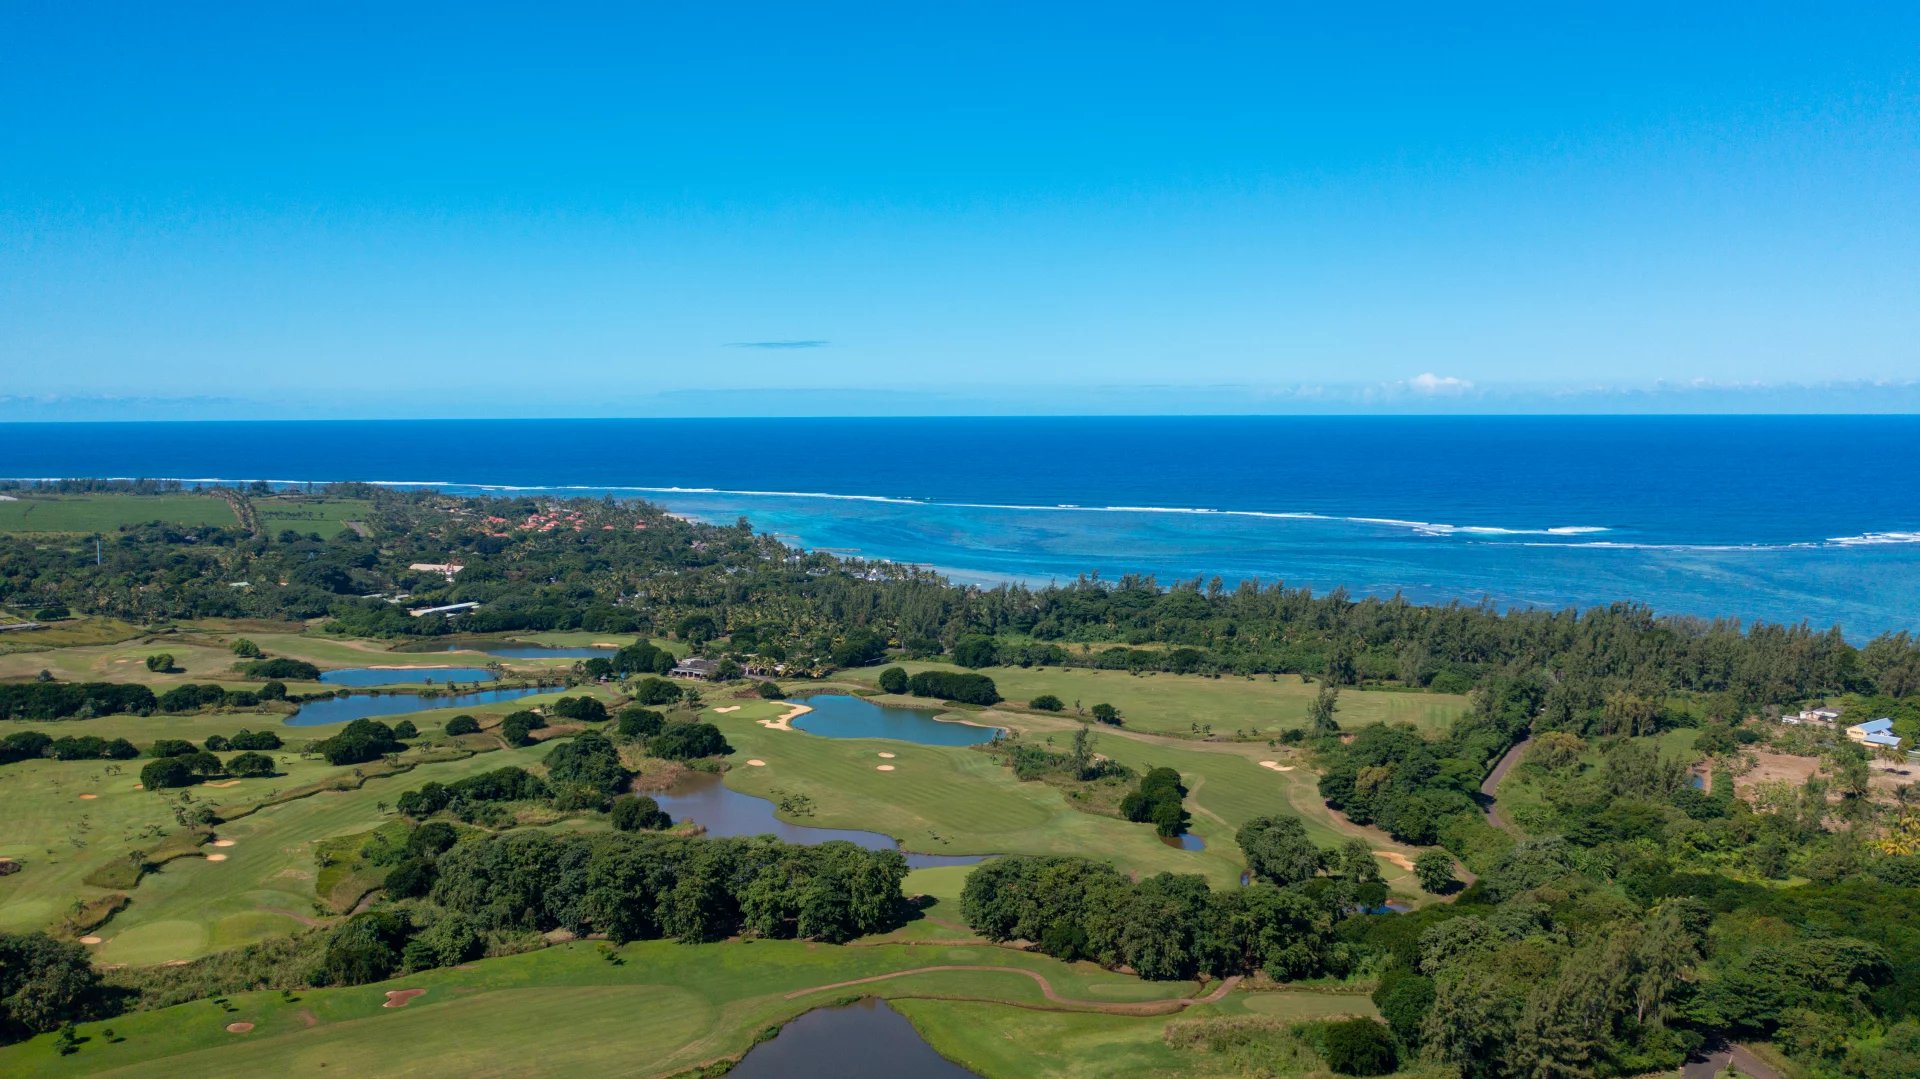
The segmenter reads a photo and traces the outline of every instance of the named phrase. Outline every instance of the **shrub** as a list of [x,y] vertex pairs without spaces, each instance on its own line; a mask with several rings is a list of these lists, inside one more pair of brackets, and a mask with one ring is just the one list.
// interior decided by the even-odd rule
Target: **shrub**
[[1111,704],[1102,702],[1093,705],[1091,711],[1092,717],[1097,721],[1105,725],[1120,726],[1122,721],[1119,711]]
[[53,740],[46,734],[35,731],[24,731],[10,734],[0,739],[0,764],[44,757]]
[[1001,699],[991,678],[980,674],[937,671],[921,671],[908,679],[908,691],[913,695],[983,705],[995,704]]
[[317,681],[321,673],[319,667],[305,661],[281,657],[246,663],[240,666],[241,675],[250,680],[274,680]]
[[953,648],[952,655],[954,662],[961,666],[972,668],[981,668],[994,665],[998,658],[998,652],[995,642],[992,638],[983,636],[967,636],[960,639]]
[[780,700],[786,696],[785,691],[776,683],[769,681],[762,681],[756,687],[756,693],[762,700]]
[[411,898],[425,895],[430,890],[434,880],[434,863],[429,859],[411,855],[398,863],[388,872],[383,884],[388,895],[393,898]]
[[630,785],[632,774],[622,764],[613,743],[602,733],[587,732],[556,747],[546,759],[548,782],[554,792],[556,806],[561,809],[600,808]]
[[141,769],[140,780],[145,790],[154,791],[188,786],[197,781],[193,771],[182,757],[165,757],[150,762]]
[[257,692],[257,696],[262,700],[275,701],[284,700],[287,692],[284,682],[276,680],[270,680],[263,684]]
[[262,659],[263,653],[255,643],[245,638],[238,638],[231,644],[231,651],[235,656],[246,659]]
[[337,766],[364,763],[378,759],[388,753],[398,752],[405,748],[395,737],[392,728],[377,720],[362,718],[349,723],[340,733],[319,743],[316,747],[329,763]]
[[145,664],[148,670],[152,672],[165,672],[173,670],[175,657],[171,654],[162,653],[146,656]]
[[659,705],[672,704],[680,700],[683,694],[682,687],[675,683],[665,679],[656,677],[648,677],[639,680],[633,687],[633,699],[642,705]]
[[1064,704],[1059,697],[1052,694],[1043,694],[1032,699],[1029,703],[1030,708],[1043,711],[1058,712],[1063,710]]
[[733,752],[732,748],[717,727],[710,723],[671,723],[649,741],[649,753],[653,756],[671,760],[689,760]]
[[885,692],[891,694],[903,694],[907,692],[909,687],[909,678],[907,672],[901,667],[896,666],[887,668],[880,672],[878,679],[879,687]]
[[451,966],[481,957],[484,950],[484,942],[472,920],[458,914],[446,914],[414,936],[403,949],[403,959],[407,970],[420,970]]
[[1324,1034],[1324,1056],[1330,1069],[1339,1074],[1357,1076],[1375,1076],[1389,1074],[1398,1068],[1398,1057],[1392,1036],[1386,1027],[1374,1020],[1357,1018],[1327,1024]]
[[236,750],[277,750],[283,747],[283,742],[277,734],[271,731],[252,732],[244,728],[227,740],[228,748]]
[[449,736],[457,736],[478,733],[480,729],[479,723],[475,717],[463,714],[452,718],[445,724],[445,733]]
[[590,696],[561,697],[553,706],[553,710],[556,715],[582,723],[597,723],[604,722],[609,718],[604,704],[597,699]]
[[226,763],[225,770],[229,775],[243,778],[264,777],[273,775],[275,771],[275,761],[269,756],[262,753],[249,751],[238,754]]
[[404,740],[419,738],[419,731],[414,722],[408,719],[403,719],[392,726],[393,734],[396,739]]
[[664,725],[664,717],[660,712],[650,709],[629,706],[618,713],[617,732],[622,739],[633,740],[647,738],[659,733]]
[[156,758],[182,756],[198,752],[198,748],[189,741],[181,739],[169,738],[163,738],[155,741],[150,747],[148,752],[150,756]]
[[625,795],[613,800],[611,815],[611,822],[614,828],[623,832],[666,829],[672,826],[672,818],[658,807],[658,803],[652,797]]
[[0,1043],[59,1029],[73,1022],[94,1017],[101,1005],[100,977],[93,969],[84,946],[59,941],[42,932],[15,934],[0,934]]
[[503,721],[500,728],[500,735],[511,745],[518,747],[530,745],[534,740],[531,736],[532,731],[545,728],[547,725],[543,718],[531,711],[520,711],[509,714]]
[[400,950],[406,943],[410,928],[408,917],[402,912],[381,911],[359,914],[329,934],[319,969],[314,974],[314,983],[322,985],[358,985],[382,980],[394,973],[400,963]]

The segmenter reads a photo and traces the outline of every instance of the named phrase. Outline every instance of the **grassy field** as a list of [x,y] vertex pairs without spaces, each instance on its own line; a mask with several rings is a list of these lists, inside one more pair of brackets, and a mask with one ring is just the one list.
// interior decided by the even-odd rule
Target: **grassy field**
[[122,527],[158,521],[187,525],[237,526],[237,521],[226,500],[211,494],[184,493],[157,495],[106,493],[58,495],[10,492],[14,501],[0,501],[0,533],[111,533]]
[[318,532],[325,536],[337,534],[348,520],[364,520],[372,504],[362,499],[325,498],[318,496],[281,495],[252,500],[262,529],[273,535],[287,528],[297,532]]
[[[992,667],[978,672],[991,677],[1009,705],[1020,706],[1044,693],[1060,697],[1071,715],[1077,701],[1084,710],[1103,702],[1116,706],[1129,729],[1196,738],[1209,727],[1215,736],[1232,736],[1237,730],[1247,737],[1264,739],[1306,725],[1308,708],[1319,688],[1294,676],[1211,677],[1167,674],[1139,674],[1068,667],[1048,668]],[[1467,698],[1456,695],[1349,689],[1341,692],[1336,718],[1345,728],[1375,723],[1409,723],[1436,732],[1467,709]],[[839,677],[875,686],[881,666],[842,673]],[[946,664],[907,662],[899,664],[911,673],[926,669],[962,670]]]
[[[1317,797],[1314,773],[1259,744],[1192,742],[1125,731],[1099,731],[1096,751],[1140,771],[1162,765],[1179,769],[1189,789],[1190,831],[1206,843],[1204,851],[1182,851],[1161,843],[1151,827],[1087,813],[1073,807],[1059,790],[1042,783],[1020,781],[988,754],[970,748],[925,746],[878,740],[834,739],[765,728],[757,721],[781,714],[784,704],[730,700],[711,704],[703,715],[722,729],[737,750],[725,781],[736,789],[778,802],[783,795],[804,795],[812,801],[813,816],[795,819],[799,824],[879,830],[902,840],[910,849],[932,853],[1098,854],[1131,871],[1205,873],[1217,886],[1237,882],[1244,865],[1233,836],[1238,827],[1255,816],[1278,813],[1299,814],[1315,841],[1330,847],[1357,835],[1376,849],[1412,858],[1420,851],[1334,816]],[[1064,747],[1077,723],[1069,719],[990,710],[951,713],[975,722],[1006,726],[1037,742]],[[1395,895],[1410,901],[1426,901],[1407,871],[1384,857],[1380,864]],[[1259,765],[1264,758],[1293,769],[1282,773]],[[747,759],[763,760],[761,768],[743,764]],[[719,715],[713,707],[739,708]]]
[[[54,1054],[51,1035],[0,1050],[0,1073],[46,1075],[281,1074],[509,1076],[582,1073],[665,1076],[743,1054],[761,1032],[812,1008],[860,994],[894,997],[935,1048],[986,1076],[1195,1075],[1194,1060],[1162,1046],[1158,1037],[1169,1017],[1112,1015],[1047,1001],[1032,972],[1066,1000],[1098,1003],[1174,999],[1198,994],[1194,983],[1155,983],[1007,949],[959,946],[832,946],[762,940],[691,946],[662,942],[628,944],[614,965],[588,941],[362,987],[306,991],[290,1002],[270,993],[237,994],[224,1007],[207,1001],[80,1026],[81,1051],[65,1058]],[[1287,1012],[1301,1017],[1372,1012],[1365,997],[1347,993],[1235,994],[1188,1014],[1235,1014],[1263,996],[1287,996]],[[817,987],[936,966],[962,967],[893,977],[851,989]],[[382,1009],[386,990],[426,989],[404,1009]],[[234,1021],[255,1024],[247,1034],[227,1033]]]

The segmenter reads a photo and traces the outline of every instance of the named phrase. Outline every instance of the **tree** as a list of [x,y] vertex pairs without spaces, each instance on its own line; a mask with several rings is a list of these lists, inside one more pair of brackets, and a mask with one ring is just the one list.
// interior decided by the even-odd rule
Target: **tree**
[[1283,886],[1299,883],[1315,877],[1326,865],[1327,855],[1308,838],[1304,825],[1299,818],[1291,816],[1264,816],[1251,819],[1236,832],[1236,840],[1246,859],[1249,871],[1254,878]]
[[249,751],[241,753],[230,759],[225,766],[226,773],[233,776],[243,778],[264,777],[273,775],[275,771],[275,763],[272,757],[262,753]]
[[1120,726],[1122,722],[1120,711],[1110,704],[1102,702],[1094,704],[1091,709],[1091,714],[1094,720],[1106,725]]
[[1029,701],[1029,707],[1035,710],[1058,712],[1063,710],[1064,705],[1060,698],[1052,694],[1042,694]]
[[624,795],[613,800],[610,822],[617,831],[632,832],[644,830],[662,830],[672,826],[672,818],[660,809],[656,800],[646,796]]
[[402,740],[410,740],[419,737],[418,727],[409,719],[403,719],[393,725],[394,738]]
[[690,760],[733,752],[732,748],[717,727],[711,724],[695,722],[667,724],[660,733],[649,740],[649,753],[653,756],[671,760]]
[[231,644],[231,651],[235,656],[248,659],[255,659],[262,658],[263,653],[255,643],[245,638],[238,638]]
[[975,635],[963,637],[952,648],[952,656],[955,663],[961,666],[971,668],[982,668],[994,665],[998,657],[995,641],[990,637]]
[[682,687],[675,683],[665,679],[656,677],[646,677],[635,683],[632,690],[633,699],[638,703],[644,705],[668,705],[679,701],[683,695]]
[[190,755],[198,751],[198,747],[194,746],[190,741],[174,738],[162,738],[156,740],[149,748],[148,752],[149,756],[156,758]]
[[659,712],[651,709],[636,707],[627,707],[620,711],[617,718],[616,731],[621,738],[630,741],[648,738],[660,732],[664,725],[664,716]]
[[58,941],[42,931],[18,934],[0,934],[0,1044],[58,1029],[95,1016],[102,1004],[100,979],[82,945]]
[[581,723],[603,723],[609,718],[604,704],[594,697],[582,695],[561,698],[554,703],[553,710],[556,715]]
[[1317,736],[1339,732],[1339,726],[1334,717],[1336,712],[1339,693],[1338,686],[1330,682],[1322,684],[1309,708],[1309,726],[1312,733]]
[[509,714],[503,721],[499,729],[500,736],[512,746],[523,747],[533,743],[531,731],[547,727],[545,720],[532,711],[522,710]]
[[1324,1032],[1324,1054],[1328,1067],[1337,1074],[1356,1076],[1375,1076],[1388,1074],[1398,1069],[1398,1056],[1391,1034],[1385,1026],[1371,1019],[1356,1018],[1328,1023]]
[[173,670],[175,658],[172,654],[163,653],[146,656],[145,664],[148,670],[154,672],[167,672]]
[[781,700],[786,696],[786,692],[776,683],[769,681],[761,681],[755,688],[756,695],[765,700]]
[[882,670],[878,677],[879,687],[885,692],[891,694],[904,694],[908,691],[909,677],[906,671],[902,667],[894,666]]
[[480,729],[479,723],[475,717],[463,714],[452,718],[445,724],[444,733],[449,736],[457,736],[477,733]]
[[553,789],[556,808],[564,810],[602,807],[616,795],[627,789],[633,774],[622,765],[617,749],[603,733],[589,731],[559,744],[546,759],[549,786]]
[[337,766],[366,763],[405,749],[395,736],[392,728],[382,722],[367,717],[350,722],[341,732],[318,743],[316,748],[329,763]]
[[1415,859],[1414,871],[1421,888],[1431,894],[1443,894],[1455,886],[1454,861],[1450,855],[1442,851],[1434,850],[1424,852]]
[[192,785],[197,779],[183,757],[166,757],[151,761],[141,769],[140,780],[143,788],[149,792]]

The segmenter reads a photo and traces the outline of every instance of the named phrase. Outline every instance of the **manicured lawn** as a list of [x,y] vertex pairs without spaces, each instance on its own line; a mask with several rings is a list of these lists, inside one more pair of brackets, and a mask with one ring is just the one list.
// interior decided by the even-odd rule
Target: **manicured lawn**
[[[1145,674],[1077,668],[992,667],[978,672],[991,677],[1008,704],[1018,707],[1045,693],[1060,698],[1071,716],[1076,705],[1088,711],[1097,703],[1109,703],[1118,708],[1127,727],[1148,732],[1198,737],[1209,728],[1214,735],[1230,736],[1238,730],[1248,737],[1265,738],[1306,725],[1308,708],[1319,688],[1292,675],[1213,678],[1193,675]],[[1341,691],[1336,719],[1346,728],[1376,723],[1409,723],[1436,732],[1468,708],[1467,698],[1458,695],[1351,689]],[[880,666],[841,673],[838,678],[876,687]],[[945,664],[900,662],[910,673],[928,669],[956,671],[963,669]]]
[[[53,1052],[51,1035],[0,1050],[0,1074],[297,1074],[442,1075],[612,1074],[662,1076],[744,1053],[759,1032],[817,1006],[855,995],[976,997],[1044,1006],[1040,985],[1020,973],[962,970],[914,974],[849,989],[806,989],[927,966],[1006,966],[1039,973],[1060,995],[1073,1000],[1151,1000],[1193,995],[1194,983],[1155,983],[1006,949],[980,947],[834,946],[760,940],[691,946],[651,941],[624,946],[616,966],[588,941],[362,987],[307,991],[290,1003],[271,993],[235,994],[229,1012],[209,1000],[80,1026],[81,1051],[64,1059]],[[991,1021],[926,1025],[938,1049],[965,1060],[1007,1040],[1027,1049],[1004,1058],[1015,1065],[1033,1053],[1034,1066],[990,1066],[988,1076],[1087,1075],[1054,1067],[1047,1042],[1065,1030],[1145,1046],[1156,1040],[1166,1017],[1106,1017],[1109,1023],[1045,1022],[1020,1009],[970,1004]],[[405,1009],[382,1009],[386,989],[425,988]],[[945,1006],[919,1000],[909,1014],[917,1020]],[[249,1034],[229,1034],[224,1028],[237,1020],[256,1024]],[[100,1033],[107,1026],[122,1040],[109,1043]]]
[[0,532],[23,533],[111,533],[124,526],[158,521],[192,526],[209,525],[237,527],[238,522],[225,500],[214,495],[185,493],[160,495],[100,494],[45,495],[10,491],[16,501],[0,501]]

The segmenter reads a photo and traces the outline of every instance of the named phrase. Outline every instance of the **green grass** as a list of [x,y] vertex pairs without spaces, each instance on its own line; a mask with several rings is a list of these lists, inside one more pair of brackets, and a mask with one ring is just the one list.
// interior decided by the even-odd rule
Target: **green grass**
[[298,532],[318,532],[326,537],[339,532],[350,519],[364,521],[372,505],[368,500],[328,498],[318,496],[280,495],[271,497],[251,499],[262,529],[272,536],[288,529]]
[[[1008,705],[1020,708],[1043,693],[1060,697],[1071,716],[1076,702],[1087,712],[1097,703],[1110,703],[1120,710],[1125,726],[1147,732],[1195,738],[1209,726],[1214,736],[1231,736],[1238,730],[1247,737],[1265,739],[1306,725],[1308,708],[1319,688],[1292,675],[1212,678],[1194,675],[1140,674],[1069,667],[1041,668],[993,667],[979,671],[992,678]],[[1468,708],[1467,698],[1457,695],[1348,688],[1341,692],[1336,719],[1346,728],[1375,723],[1411,723],[1428,731],[1439,731]],[[875,687],[881,666],[843,673],[840,678]],[[927,669],[956,671],[963,669],[944,664],[907,661],[899,664],[911,673]]]
[[[764,940],[690,946],[661,942],[632,943],[621,949],[622,964],[608,963],[588,941],[424,974],[378,985],[306,991],[289,1003],[272,993],[234,994],[228,1011],[208,1000],[79,1026],[82,1048],[74,1056],[58,1057],[50,1035],[0,1050],[0,1073],[45,1075],[302,1074],[397,1075],[420,1074],[483,1076],[597,1073],[666,1075],[743,1054],[761,1031],[810,1009],[861,993],[889,997],[969,997],[1046,1007],[1039,985],[1022,974],[974,970],[914,974],[850,989],[805,990],[843,981],[936,965],[1015,967],[1041,974],[1059,994],[1074,1000],[1156,1000],[1195,994],[1193,983],[1155,983],[1025,953],[986,947],[833,946]],[[1057,1067],[1057,1050],[1048,1043],[1064,1033],[1126,1048],[1152,1045],[1167,1018],[1064,1014],[1057,1020],[1003,1005],[964,1005],[991,1021],[942,1024],[925,1018],[948,1007],[919,1000],[909,1006],[936,1048],[958,1059],[990,1058],[988,1050],[1012,1043],[984,1066],[988,1077],[1091,1074]],[[384,992],[395,987],[428,990],[402,1010],[383,1009]],[[247,1034],[226,1033],[227,1023],[254,1022]],[[107,1026],[122,1040],[110,1043],[100,1033]]]
[[160,521],[190,526],[209,525],[237,527],[237,519],[224,499],[208,494],[141,495],[113,493],[54,495],[9,492],[15,501],[0,501],[0,533],[111,533],[124,526]]

